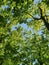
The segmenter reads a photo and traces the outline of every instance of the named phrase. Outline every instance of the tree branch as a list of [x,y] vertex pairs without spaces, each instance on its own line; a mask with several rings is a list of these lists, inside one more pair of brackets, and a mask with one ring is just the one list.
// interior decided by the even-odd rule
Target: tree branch
[[29,15],[35,20],[40,20],[42,18],[38,18],[33,16],[27,12],[24,12]]
[[[43,16],[42,11],[42,10],[39,6],[41,17],[41,18],[43,21],[48,30],[49,30],[49,25],[48,21],[47,16]],[[46,18],[45,19],[45,17],[46,17]]]

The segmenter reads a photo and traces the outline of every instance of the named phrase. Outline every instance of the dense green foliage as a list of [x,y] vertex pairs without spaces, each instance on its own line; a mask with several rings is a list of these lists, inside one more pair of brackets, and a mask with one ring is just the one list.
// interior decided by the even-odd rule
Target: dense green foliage
[[39,7],[42,9],[42,16],[44,16],[47,21],[48,18],[48,24],[49,22],[49,0],[41,0],[43,1],[38,0],[34,1],[36,0],[0,0],[0,65],[49,65],[49,32],[45,25],[44,26],[44,21],[41,19],[40,18],[41,15]]

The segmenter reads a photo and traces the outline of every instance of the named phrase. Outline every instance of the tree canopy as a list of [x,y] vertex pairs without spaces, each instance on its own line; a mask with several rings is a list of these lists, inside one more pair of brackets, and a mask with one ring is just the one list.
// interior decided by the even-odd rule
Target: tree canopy
[[0,0],[0,65],[49,65],[49,0]]

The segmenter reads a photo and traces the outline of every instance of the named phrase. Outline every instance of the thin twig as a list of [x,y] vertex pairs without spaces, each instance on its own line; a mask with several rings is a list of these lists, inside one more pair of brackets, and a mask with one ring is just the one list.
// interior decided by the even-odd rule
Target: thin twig
[[38,18],[33,16],[27,12],[24,12],[29,15],[35,20],[40,20],[42,18]]

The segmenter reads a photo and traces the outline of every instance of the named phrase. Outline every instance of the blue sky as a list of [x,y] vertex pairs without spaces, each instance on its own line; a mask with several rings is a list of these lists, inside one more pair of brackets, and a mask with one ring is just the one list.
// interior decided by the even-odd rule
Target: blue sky
[[34,4],[38,5],[36,4],[41,3],[42,0],[34,0]]

